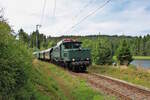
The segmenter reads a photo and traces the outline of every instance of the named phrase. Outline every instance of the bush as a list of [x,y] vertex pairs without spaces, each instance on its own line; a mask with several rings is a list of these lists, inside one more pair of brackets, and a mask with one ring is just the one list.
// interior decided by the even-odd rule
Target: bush
[[132,55],[130,51],[129,47],[126,42],[125,39],[121,44],[117,50],[117,61],[118,61],[120,65],[129,65],[130,63],[133,59],[132,60]]
[[[30,88],[29,90],[29,85],[28,87],[30,81],[29,80],[32,63],[32,54],[28,51],[26,46],[25,46],[20,42],[16,40],[15,39],[10,33],[11,33],[11,29],[9,25],[5,22],[2,22],[1,20],[0,25],[0,97],[2,97],[2,99],[16,99],[29,97],[31,90]],[[27,92],[25,93],[29,92],[28,94],[24,95],[25,91]],[[24,93],[22,93],[23,91]]]
[[111,64],[112,64],[113,60],[112,62],[112,56],[113,58],[112,53],[111,47],[108,41],[106,40],[102,40],[104,41],[100,41],[99,44],[98,52],[96,60],[96,64],[100,65]]

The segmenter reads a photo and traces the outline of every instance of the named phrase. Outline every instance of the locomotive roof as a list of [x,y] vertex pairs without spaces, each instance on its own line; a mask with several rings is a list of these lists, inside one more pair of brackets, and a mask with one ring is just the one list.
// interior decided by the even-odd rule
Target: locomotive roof
[[82,42],[68,38],[69,39],[64,39],[58,42],[57,45],[58,46],[62,44],[62,43],[75,42],[82,43]]

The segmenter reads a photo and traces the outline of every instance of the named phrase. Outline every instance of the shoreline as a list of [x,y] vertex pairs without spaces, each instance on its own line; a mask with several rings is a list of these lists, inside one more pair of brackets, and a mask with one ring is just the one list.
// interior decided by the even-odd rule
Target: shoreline
[[[150,60],[150,56],[133,56],[133,60]],[[117,59],[116,56],[113,56],[113,59],[116,60]]]
[[150,60],[150,56],[133,56],[133,59],[136,60]]

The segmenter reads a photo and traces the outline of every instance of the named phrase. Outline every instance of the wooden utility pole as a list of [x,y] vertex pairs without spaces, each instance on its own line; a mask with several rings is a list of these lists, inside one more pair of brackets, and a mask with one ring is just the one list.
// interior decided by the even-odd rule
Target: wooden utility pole
[[36,26],[36,50],[37,48],[36,52],[37,51],[40,49],[39,46],[38,40],[39,32],[39,28],[42,26],[38,24]]

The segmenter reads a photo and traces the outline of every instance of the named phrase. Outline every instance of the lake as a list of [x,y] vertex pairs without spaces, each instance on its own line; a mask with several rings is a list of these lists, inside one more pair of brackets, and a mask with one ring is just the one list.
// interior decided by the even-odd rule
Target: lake
[[146,68],[150,68],[150,60],[134,60],[130,63],[132,64],[139,67],[139,66],[142,67]]

